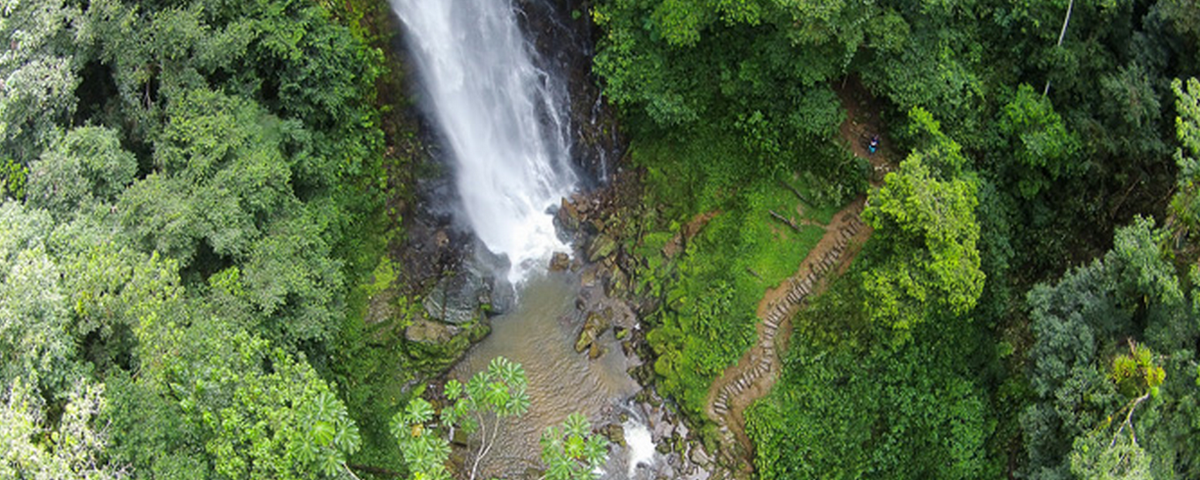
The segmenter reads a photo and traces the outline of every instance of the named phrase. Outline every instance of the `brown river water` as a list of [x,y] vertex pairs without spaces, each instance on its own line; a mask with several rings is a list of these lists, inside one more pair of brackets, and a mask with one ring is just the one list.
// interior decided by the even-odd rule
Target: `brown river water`
[[[570,287],[578,282],[568,274],[533,275],[521,288],[516,307],[510,312],[492,319],[493,333],[472,349],[451,372],[451,376],[464,382],[472,375],[484,369],[493,357],[502,356],[523,365],[527,376],[531,405],[526,415],[502,423],[501,437],[492,453],[481,462],[481,469],[491,477],[524,478],[529,470],[541,466],[539,440],[542,431],[547,427],[560,424],[571,412],[581,412],[595,423],[609,414],[640,388],[625,371],[637,360],[626,358],[611,329],[600,338],[600,344],[609,351],[596,360],[590,360],[587,355],[575,352],[573,345],[583,322],[583,313],[575,308],[576,290]],[[618,473],[628,462],[629,452],[614,445],[608,470],[615,470],[605,478],[626,478],[625,472]]]

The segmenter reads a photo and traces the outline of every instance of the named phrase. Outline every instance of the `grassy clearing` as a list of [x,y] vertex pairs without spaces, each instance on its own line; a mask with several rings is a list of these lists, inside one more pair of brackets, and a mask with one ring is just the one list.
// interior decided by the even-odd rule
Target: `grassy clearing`
[[[683,410],[699,420],[708,389],[725,368],[735,363],[754,342],[757,306],[765,292],[793,274],[810,250],[819,242],[840,203],[806,205],[774,175],[761,175],[745,170],[745,153],[733,146],[739,143],[716,132],[705,132],[688,141],[666,140],[634,146],[635,163],[646,167],[647,202],[665,206],[664,214],[635,250],[647,265],[637,274],[639,292],[663,299],[660,309],[647,320],[654,326],[647,338],[657,357],[655,364],[660,393],[674,397]],[[665,258],[663,247],[687,230],[686,223],[700,213],[718,212],[675,258]],[[800,176],[787,182],[806,198],[824,198],[810,176]],[[800,230],[772,217],[772,212],[792,220]]]

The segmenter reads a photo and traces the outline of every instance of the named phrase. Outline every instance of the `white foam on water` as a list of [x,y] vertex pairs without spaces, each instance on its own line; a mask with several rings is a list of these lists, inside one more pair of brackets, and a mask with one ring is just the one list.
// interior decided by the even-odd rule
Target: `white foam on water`
[[535,66],[533,48],[524,38],[517,22],[517,10],[510,0],[391,0],[391,4],[406,27],[407,38],[427,95],[427,103],[450,150],[466,220],[491,252],[508,257],[511,266],[507,276],[512,283],[520,285],[530,272],[544,269],[552,252],[568,250],[558,238],[549,211],[574,189],[577,179],[569,163],[571,141],[569,132],[566,91],[551,75]]
[[638,465],[652,466],[656,452],[651,433],[646,425],[631,419],[623,423],[628,455],[628,478],[635,478]]

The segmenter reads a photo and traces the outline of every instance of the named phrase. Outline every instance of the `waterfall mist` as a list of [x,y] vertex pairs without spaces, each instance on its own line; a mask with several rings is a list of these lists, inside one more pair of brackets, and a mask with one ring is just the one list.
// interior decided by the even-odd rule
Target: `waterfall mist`
[[566,88],[535,64],[532,46],[524,39],[517,21],[518,12],[510,0],[391,0],[392,5],[407,29],[409,46],[418,65],[429,107],[453,158],[457,186],[467,222],[490,251],[507,257],[512,266],[506,276],[514,283],[520,283],[530,271],[545,267],[545,261],[555,250],[568,250],[557,237],[549,210],[573,190],[577,179],[569,163],[570,147]]

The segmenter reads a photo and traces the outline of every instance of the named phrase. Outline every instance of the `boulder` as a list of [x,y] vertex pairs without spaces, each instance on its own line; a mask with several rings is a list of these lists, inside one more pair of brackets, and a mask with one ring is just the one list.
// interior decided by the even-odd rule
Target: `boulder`
[[624,429],[622,425],[617,423],[610,423],[599,430],[600,434],[609,439],[609,441],[622,447],[627,447]]
[[611,298],[623,298],[628,289],[629,280],[627,275],[619,268],[614,268],[607,284],[606,295]]
[[569,232],[575,232],[579,230],[581,219],[581,215],[579,210],[574,203],[565,198],[563,198],[559,209],[555,216],[560,228]]
[[410,342],[433,343],[444,343],[449,341],[461,330],[458,327],[437,322],[431,322],[425,319],[421,319],[416,321],[405,329],[405,338]]
[[458,325],[452,325],[417,317],[404,331],[405,340],[403,348],[412,368],[416,371],[427,373],[441,372],[461,358],[473,343],[483,339],[490,331],[490,327],[485,321]]
[[594,262],[607,257],[616,251],[618,244],[613,238],[607,235],[602,234],[594,237],[591,242],[587,250],[587,257],[589,262]]
[[560,272],[568,270],[570,268],[571,262],[570,256],[566,253],[560,252],[553,253],[549,266],[549,271],[554,272]]
[[464,324],[481,317],[483,306],[491,303],[490,287],[481,276],[468,270],[443,277],[437,283],[433,289],[422,299],[422,304],[429,317],[450,324]]
[[575,347],[576,351],[581,353],[585,350],[589,349],[604,332],[611,327],[611,321],[606,317],[595,312],[589,312],[588,316],[576,342]]

